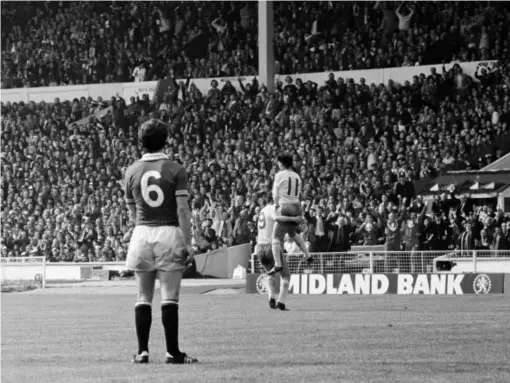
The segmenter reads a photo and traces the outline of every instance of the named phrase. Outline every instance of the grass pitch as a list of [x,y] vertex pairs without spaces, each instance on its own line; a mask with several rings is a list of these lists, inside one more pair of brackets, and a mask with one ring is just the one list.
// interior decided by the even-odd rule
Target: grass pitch
[[134,289],[106,289],[101,290],[55,289],[34,292],[2,295],[2,383],[153,382],[461,382],[510,382],[510,299],[505,296],[460,296],[456,297],[406,296],[291,296],[288,301],[289,312],[270,311],[265,297],[257,295],[183,295],[180,301],[181,349],[200,360],[200,365],[177,366],[164,364],[164,341],[158,295],[154,305],[150,347],[152,364],[148,365],[132,365],[129,360],[136,349],[134,325]]

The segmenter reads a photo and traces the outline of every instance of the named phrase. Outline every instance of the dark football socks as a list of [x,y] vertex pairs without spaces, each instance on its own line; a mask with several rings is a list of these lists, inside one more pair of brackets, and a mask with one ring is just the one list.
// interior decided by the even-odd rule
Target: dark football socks
[[145,351],[145,352],[149,352],[148,347],[150,331],[152,320],[152,309],[150,303],[137,303],[135,306],[135,318],[136,330],[138,341],[138,355]]
[[164,328],[165,334],[167,353],[173,357],[177,357],[181,355],[179,348],[178,335],[179,322],[178,311],[178,302],[172,301],[167,301],[162,303],[161,309],[162,311],[162,320]]

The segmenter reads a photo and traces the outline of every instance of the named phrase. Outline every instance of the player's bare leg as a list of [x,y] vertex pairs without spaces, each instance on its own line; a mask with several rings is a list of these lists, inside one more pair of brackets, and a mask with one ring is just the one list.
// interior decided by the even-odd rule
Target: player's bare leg
[[275,291],[276,285],[276,280],[274,275],[268,275],[267,278],[267,288],[269,301],[269,305],[271,309],[275,309],[276,307],[276,295]]
[[281,245],[281,241],[279,237],[278,239],[278,233],[279,225],[276,221],[273,229],[272,250],[275,265],[274,268],[277,272],[281,270],[282,266],[281,251],[282,253]]
[[282,262],[281,258],[282,248],[281,243],[279,239],[273,238],[272,243],[272,253],[274,258],[274,262],[275,264],[273,268],[267,272],[267,275],[270,276],[282,271],[283,267],[282,266]]
[[179,316],[178,312],[179,306],[179,299],[181,282],[183,274],[183,270],[177,270],[173,271],[160,271],[159,276],[161,287],[161,304],[162,320],[164,328],[166,343],[166,363],[173,364],[187,364],[198,363],[197,359],[190,357],[186,354],[181,352],[179,346],[178,332],[179,328]]
[[285,304],[289,289],[290,273],[286,258],[283,258],[283,269],[281,274],[280,283],[279,293],[276,304],[276,309],[283,311],[287,311],[286,304]]
[[154,290],[156,275],[156,271],[150,271],[146,272],[136,271],[135,275],[138,287],[138,300],[135,306],[135,321],[138,344],[138,352],[133,358],[133,363],[139,363],[143,364],[149,362],[149,350],[148,346],[151,326],[152,322],[152,302],[154,294]]
[[280,282],[280,290],[279,295],[277,301],[277,306],[276,308],[282,311],[287,311],[287,309],[285,305],[286,298],[288,294],[289,284],[289,276],[286,275],[281,277]]
[[298,244],[298,245],[304,254],[305,256],[305,260],[309,263],[313,262],[313,257],[308,250],[308,249],[305,242],[301,236],[302,235],[296,234],[291,238]]

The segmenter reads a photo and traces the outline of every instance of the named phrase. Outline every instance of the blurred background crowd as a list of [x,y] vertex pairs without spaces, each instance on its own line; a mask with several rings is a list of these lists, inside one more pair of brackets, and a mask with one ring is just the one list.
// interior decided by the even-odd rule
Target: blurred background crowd
[[[438,67],[405,83],[370,84],[328,74],[322,83],[294,81],[289,77],[271,93],[255,80],[240,80],[240,92],[228,81],[221,86],[214,80],[209,91],[203,93],[191,82],[179,85],[159,99],[145,95],[125,101],[117,94],[110,99],[55,100],[51,103],[2,103],[1,256],[44,255],[51,261],[82,262],[124,260],[127,248],[128,214],[123,196],[123,173],[127,167],[141,156],[137,126],[152,117],[168,122],[170,135],[165,152],[189,170],[195,246],[199,252],[242,243],[256,244],[258,216],[277,169],[273,159],[283,151],[293,154],[295,167],[302,178],[305,219],[300,229],[312,252],[347,251],[354,245],[384,245],[387,250],[510,249],[510,219],[496,206],[477,206],[465,196],[458,201],[451,193],[426,202],[415,191],[414,182],[454,170],[478,169],[505,155],[510,149],[493,145],[509,132],[510,104],[508,54],[508,7],[503,3],[384,3],[288,2],[275,4],[277,73],[288,73],[422,64],[434,60]],[[164,76],[191,77],[247,75],[257,73],[257,3],[207,2],[140,3],[52,2],[2,5],[2,87],[11,87],[147,80]],[[501,64],[490,71],[479,69],[473,79],[457,65],[447,72],[441,61],[464,60],[499,58]],[[188,53],[206,43],[205,56],[194,58]],[[439,47],[447,50],[453,57],[439,57]],[[287,252],[295,252],[295,245],[289,241],[285,245]],[[93,113],[105,111],[99,120]]]
[[[2,45],[2,88],[7,88],[156,80],[170,75],[172,71],[179,78],[253,75],[257,73],[258,55],[257,2],[243,2],[176,1],[170,2],[29,2],[6,2],[2,7],[1,33]],[[506,2],[291,2],[274,2],[275,73],[284,74],[421,65],[446,62],[496,59],[506,62],[509,58],[509,7]]]

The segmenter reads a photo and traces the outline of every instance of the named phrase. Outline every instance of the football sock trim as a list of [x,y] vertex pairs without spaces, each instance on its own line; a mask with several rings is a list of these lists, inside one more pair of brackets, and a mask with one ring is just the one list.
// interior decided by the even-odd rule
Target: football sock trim
[[168,299],[167,300],[163,300],[161,301],[161,305],[162,307],[166,305],[177,305],[179,304],[178,300],[174,300]]

